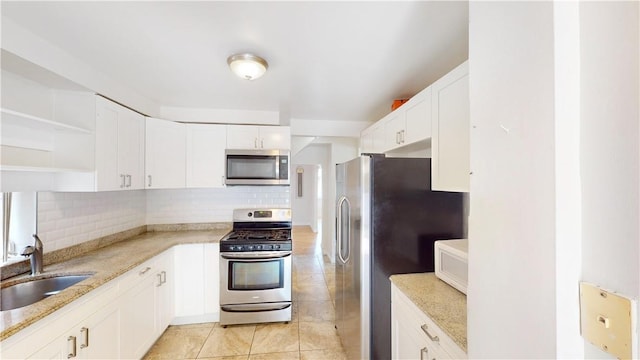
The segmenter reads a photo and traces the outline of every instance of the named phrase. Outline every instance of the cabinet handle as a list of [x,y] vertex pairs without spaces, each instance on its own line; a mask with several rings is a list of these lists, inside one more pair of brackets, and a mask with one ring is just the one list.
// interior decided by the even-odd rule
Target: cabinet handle
[[427,358],[428,358],[428,348],[426,347],[422,347],[424,348],[420,349],[420,360],[425,360],[425,353]]
[[125,186],[125,175],[121,174],[120,177],[121,175],[121,183],[120,188],[124,188]]
[[67,339],[67,350],[68,354],[67,357],[68,359],[76,357],[77,353],[76,352],[76,337],[74,336],[69,336]]
[[126,175],[127,181],[127,183],[126,187],[131,187],[132,180],[132,176],[130,175]]
[[260,142],[261,144],[261,148],[264,148],[264,141],[262,138]]
[[82,327],[80,330],[82,337],[82,342],[80,346],[81,349],[86,348],[89,346],[89,329],[85,327]]
[[162,277],[161,276],[162,282],[162,284],[166,283],[166,271],[162,271],[161,273]]
[[162,281],[162,277],[161,273],[159,273],[157,274],[158,282],[156,285],[156,287],[160,287],[161,286],[163,282]]
[[150,267],[146,267],[145,269],[139,272],[139,275],[143,275],[147,273],[151,268]]
[[221,185],[223,185],[224,187],[225,183],[225,176],[221,176]]
[[258,148],[257,143],[258,138],[256,138],[258,137],[254,138],[254,148]]
[[405,130],[401,130],[400,135],[401,133],[401,143],[405,143]]
[[434,336],[429,333],[428,330],[427,324],[424,324],[420,326],[423,331],[430,339],[431,340],[435,342],[439,342],[439,338],[438,336]]
[[150,175],[148,175],[148,187],[151,187],[152,185],[152,176]]

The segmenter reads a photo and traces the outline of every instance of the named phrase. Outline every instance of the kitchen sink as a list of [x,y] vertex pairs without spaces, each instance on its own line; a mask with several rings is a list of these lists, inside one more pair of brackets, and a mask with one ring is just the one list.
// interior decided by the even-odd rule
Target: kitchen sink
[[0,311],[5,311],[29,305],[56,294],[65,289],[77,283],[90,277],[92,275],[83,274],[81,275],[66,275],[30,280],[5,287],[0,290]]

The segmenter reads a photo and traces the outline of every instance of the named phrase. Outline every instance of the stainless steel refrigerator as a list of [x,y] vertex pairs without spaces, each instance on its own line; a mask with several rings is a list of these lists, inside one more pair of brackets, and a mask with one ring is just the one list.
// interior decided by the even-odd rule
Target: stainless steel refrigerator
[[336,242],[336,328],[349,359],[391,359],[391,293],[389,276],[393,274],[427,272],[434,272],[434,241],[441,239],[463,238],[463,198],[461,193],[431,191],[431,159],[386,158],[382,155],[365,155],[337,166]]

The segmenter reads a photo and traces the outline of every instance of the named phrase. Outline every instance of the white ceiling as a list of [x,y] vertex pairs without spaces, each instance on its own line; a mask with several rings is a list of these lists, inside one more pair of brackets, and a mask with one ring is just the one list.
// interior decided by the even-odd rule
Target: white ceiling
[[[296,119],[375,121],[388,113],[393,99],[410,97],[468,58],[468,3],[459,1],[447,2],[326,2],[213,1],[187,2],[18,2],[2,1],[2,14],[121,84],[143,95],[160,106],[175,107],[262,110],[279,111]],[[226,58],[236,52],[253,52],[269,61],[269,71],[261,78],[252,82],[237,78],[227,69]]]

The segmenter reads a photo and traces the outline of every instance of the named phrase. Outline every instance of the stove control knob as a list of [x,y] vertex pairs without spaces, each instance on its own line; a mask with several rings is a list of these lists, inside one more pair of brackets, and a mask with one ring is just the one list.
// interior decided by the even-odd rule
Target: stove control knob
[[251,213],[250,211],[247,215],[248,217],[252,217],[253,215],[252,211]]
[[236,246],[236,248],[237,251],[242,251],[243,249],[244,248],[240,245]]
[[255,248],[257,250],[262,250],[262,245],[256,245]]
[[232,245],[230,245],[229,248],[231,251],[234,251],[236,247]]
[[274,245],[273,248],[275,249],[279,249],[280,247],[280,245]]
[[252,245],[248,245],[247,248],[249,251],[253,250],[254,248],[254,246]]

